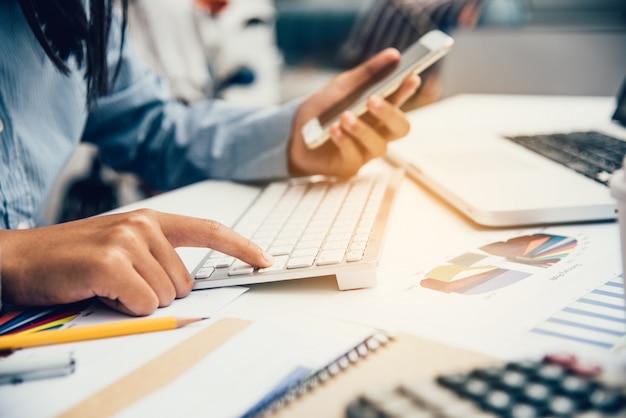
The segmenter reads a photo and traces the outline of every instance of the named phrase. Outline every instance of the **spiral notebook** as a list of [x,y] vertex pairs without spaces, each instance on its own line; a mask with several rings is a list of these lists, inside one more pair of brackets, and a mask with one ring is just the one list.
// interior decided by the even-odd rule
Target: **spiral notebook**
[[294,379],[288,379],[265,397],[242,417],[249,418],[261,417],[275,412],[320,385],[327,382],[335,376],[354,365],[374,351],[375,351],[391,342],[393,338],[390,334],[380,331],[378,331],[367,337],[341,355],[325,365],[321,368],[307,373]]

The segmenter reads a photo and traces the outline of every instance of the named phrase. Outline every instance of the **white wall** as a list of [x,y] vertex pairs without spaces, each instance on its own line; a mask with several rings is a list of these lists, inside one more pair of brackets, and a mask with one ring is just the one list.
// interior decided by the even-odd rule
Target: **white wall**
[[626,74],[626,28],[612,28],[522,27],[518,28],[481,28],[469,31],[458,31],[452,34],[457,43],[444,60],[442,70],[444,97],[459,93],[506,93],[539,94],[591,95],[614,96]]

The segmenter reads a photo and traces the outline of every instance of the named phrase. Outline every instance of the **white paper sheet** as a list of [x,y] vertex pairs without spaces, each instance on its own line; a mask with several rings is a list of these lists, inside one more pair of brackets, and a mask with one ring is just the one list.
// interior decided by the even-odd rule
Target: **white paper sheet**
[[[0,391],[0,416],[15,417],[49,417],[56,416],[83,399],[88,397],[178,344],[209,325],[203,321],[188,325],[180,329],[52,346],[40,347],[28,349],[34,353],[50,350],[61,351],[73,351],[76,361],[76,372],[66,377],[27,382],[17,385],[4,385]],[[192,292],[187,298],[176,300],[170,307],[158,309],[152,316],[211,316],[231,302],[246,291],[247,287],[231,287],[225,288],[197,291]],[[88,309],[71,323],[75,326],[95,324],[129,319],[127,315],[120,314],[96,304],[92,309]]]
[[[238,286],[228,287],[202,290],[192,291],[187,297],[175,300],[170,306],[158,309],[146,318],[152,318],[169,316],[186,317],[209,317],[217,312],[249,289],[246,287]],[[99,303],[94,304],[79,314],[80,315],[67,324],[66,327],[72,327],[90,325],[102,323],[126,320],[131,319],[126,315],[112,310]]]
[[[510,359],[553,351],[566,351],[596,357],[608,357],[625,351],[626,316],[624,308],[624,289],[621,274],[619,232],[614,224],[591,224],[579,226],[566,226],[518,231],[495,231],[482,235],[482,241],[435,264],[428,265],[406,261],[404,265],[385,264],[379,273],[380,285],[376,288],[341,293],[320,307],[319,313],[337,318],[387,329],[403,331],[459,347]],[[481,246],[496,241],[505,241],[516,236],[541,233],[569,237],[576,240],[561,260],[548,267],[540,267],[513,262],[480,250]],[[509,280],[487,280],[480,289],[467,287],[459,292],[435,290],[424,281],[435,268],[448,267],[455,262],[470,264],[474,257],[473,266],[493,266],[508,270]],[[573,314],[577,309],[583,311],[583,315]]]
[[330,333],[295,322],[261,320],[255,322],[233,337],[175,381],[137,402],[116,416],[120,418],[127,417],[169,416],[226,418],[242,416],[289,376],[293,373],[306,373],[315,371],[329,363],[367,337],[362,328],[341,334]]

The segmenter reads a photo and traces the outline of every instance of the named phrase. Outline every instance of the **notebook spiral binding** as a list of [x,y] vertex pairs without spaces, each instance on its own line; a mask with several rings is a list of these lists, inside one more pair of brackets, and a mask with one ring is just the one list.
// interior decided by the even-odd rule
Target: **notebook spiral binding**
[[267,416],[273,413],[337,375],[366,356],[392,341],[395,338],[389,333],[381,331],[377,331],[322,368],[301,379],[296,383],[288,386],[270,398],[261,402],[251,410],[242,417],[244,418],[259,418]]

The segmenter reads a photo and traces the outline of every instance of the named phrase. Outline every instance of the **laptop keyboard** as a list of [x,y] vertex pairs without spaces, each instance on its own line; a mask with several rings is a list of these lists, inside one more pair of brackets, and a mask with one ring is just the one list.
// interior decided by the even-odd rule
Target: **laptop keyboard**
[[195,280],[194,289],[332,275],[336,276],[340,289],[347,289],[373,286],[375,282],[375,270],[381,250],[381,243],[393,195],[403,175],[402,169],[368,176],[360,175],[345,181],[339,181],[319,176],[303,179],[274,182],[266,186],[261,193],[236,224],[233,229],[253,241],[274,257],[274,263],[271,267],[260,269],[217,251],[210,251],[192,273]]
[[596,131],[545,134],[522,136],[507,136],[506,138],[576,171],[600,183],[607,185],[611,174],[622,166],[622,161],[626,152],[626,142]]

